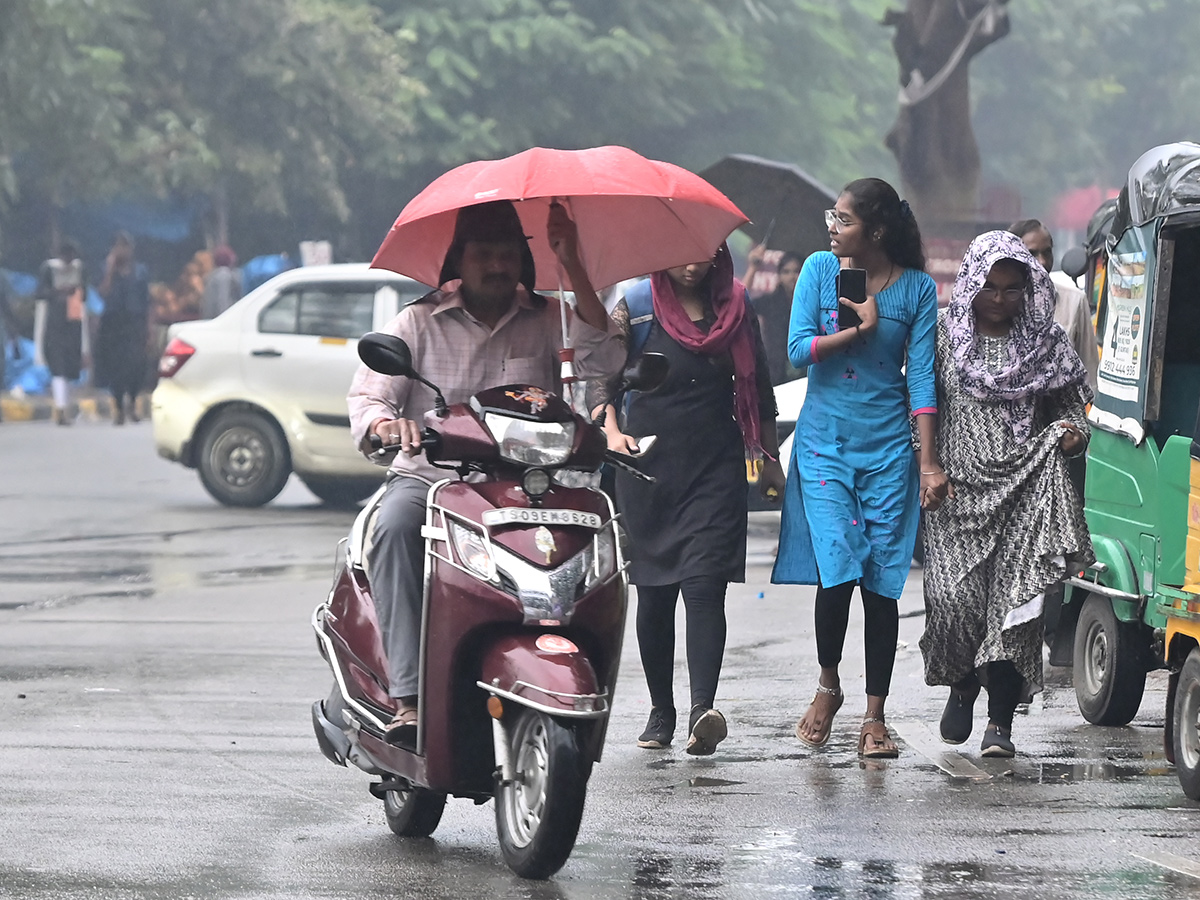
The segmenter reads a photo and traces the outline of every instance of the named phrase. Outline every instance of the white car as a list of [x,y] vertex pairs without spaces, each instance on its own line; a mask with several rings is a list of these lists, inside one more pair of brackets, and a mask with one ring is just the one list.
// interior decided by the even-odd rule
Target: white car
[[179,323],[170,327],[168,344],[159,363],[160,380],[151,400],[156,449],[164,458],[198,469],[204,487],[217,501],[230,506],[260,506],[275,498],[293,470],[316,495],[329,504],[352,505],[375,491],[386,471],[366,461],[351,443],[346,395],[357,365],[357,338],[388,323],[403,306],[430,290],[414,280],[360,263],[301,267],[281,274],[254,290],[213,320]]

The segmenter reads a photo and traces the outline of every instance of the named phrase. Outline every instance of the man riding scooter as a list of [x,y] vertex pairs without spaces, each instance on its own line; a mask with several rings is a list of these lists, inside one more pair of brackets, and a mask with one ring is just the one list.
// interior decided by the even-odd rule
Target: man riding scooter
[[[559,301],[534,293],[534,262],[515,207],[508,201],[494,201],[460,209],[437,289],[407,307],[382,330],[401,338],[411,347],[413,368],[441,388],[449,404],[466,402],[472,395],[492,385],[523,383],[558,393],[558,352],[562,346]],[[410,743],[418,720],[417,704],[424,542],[421,534],[430,484],[443,476],[419,454],[422,414],[436,405],[433,389],[410,378],[383,375],[361,365],[352,383],[348,398],[353,438],[363,454],[371,456],[373,435],[388,449],[396,450],[368,558],[381,633],[388,663],[389,695],[396,699],[397,710],[388,729],[388,741]],[[568,334],[575,351],[575,373],[581,378],[608,378],[623,367],[626,353],[617,326],[608,318],[579,258],[576,227],[560,204],[551,206],[547,228],[549,242],[576,296],[576,309],[568,312]]]

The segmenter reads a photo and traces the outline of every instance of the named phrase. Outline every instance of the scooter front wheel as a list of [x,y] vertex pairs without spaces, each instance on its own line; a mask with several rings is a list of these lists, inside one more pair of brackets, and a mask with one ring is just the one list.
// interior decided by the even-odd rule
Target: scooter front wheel
[[520,708],[506,724],[514,777],[512,782],[498,781],[495,791],[497,830],[502,854],[509,867],[522,878],[546,879],[561,868],[573,849],[582,815],[590,766],[584,761],[573,731],[546,714],[532,709]]
[[446,802],[446,795],[410,785],[407,789],[386,791],[383,797],[385,815],[390,829],[397,835],[403,837],[427,837],[432,834],[440,822]]

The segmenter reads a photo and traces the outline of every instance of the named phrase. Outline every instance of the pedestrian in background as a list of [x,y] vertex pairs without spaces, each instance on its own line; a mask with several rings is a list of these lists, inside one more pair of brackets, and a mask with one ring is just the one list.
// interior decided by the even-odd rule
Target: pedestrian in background
[[242,296],[241,285],[241,273],[237,266],[237,255],[229,246],[222,244],[214,248],[212,252],[213,267],[204,278],[204,283],[200,318],[211,319],[221,314]]
[[[885,724],[885,703],[890,686],[898,632],[898,606],[913,557],[921,502],[944,495],[948,484],[934,451],[935,405],[933,365],[937,301],[935,281],[926,273],[920,232],[912,211],[887,182],[870,177],[849,183],[826,215],[831,251],[815,253],[804,263],[794,295],[789,342],[790,361],[798,368],[808,367],[808,388],[795,432],[773,583],[817,584],[815,617],[819,678],[816,696],[796,726],[796,737],[811,748],[826,744],[834,716],[844,700],[839,671],[853,590],[858,585],[865,612],[867,706],[857,746],[864,757],[894,758],[899,752]],[[866,300],[860,303],[837,295],[838,275],[845,264],[866,270]],[[913,452],[910,414],[916,417],[921,440],[919,455]]]
[[[0,271],[0,396],[4,393],[6,385],[7,369],[7,358],[10,340],[15,344],[19,333],[17,322],[11,306],[11,289],[7,276]],[[3,420],[3,411],[0,407],[0,420]]]
[[[660,271],[630,290],[618,304],[612,316],[629,337],[629,364],[648,350],[666,355],[670,367],[665,383],[652,393],[632,393],[622,424],[612,404],[607,404],[604,425],[610,450],[636,454],[638,437],[657,434],[657,444],[638,467],[657,479],[652,485],[617,470],[616,493],[630,543],[630,581],[637,586],[637,636],[652,705],[647,727],[637,740],[640,747],[659,750],[671,744],[677,723],[673,688],[676,604],[682,593],[686,616],[686,646],[691,696],[686,753],[708,756],[727,735],[727,722],[714,706],[726,640],[725,598],[729,581],[744,582],[747,538],[746,456],[766,458],[759,484],[765,498],[779,498],[784,478],[778,459],[775,407],[762,343],[744,285],[734,277],[729,249],[723,246],[712,260]],[[609,400],[592,395],[591,407]]]
[[971,735],[974,703],[983,683],[988,691],[988,724],[980,747],[984,756],[1012,757],[1016,751],[1011,738],[1014,711],[1025,690],[1041,690],[1044,595],[1046,590],[1094,561],[1081,501],[1069,478],[1066,457],[1084,453],[1090,433],[1084,407],[1092,398],[1085,367],[1054,320],[1055,288],[1045,269],[1014,234],[997,230],[975,238],[960,268],[949,307],[937,324],[936,367],[939,416],[936,449],[954,488],[950,502],[932,504],[926,514],[924,580],[927,628],[920,641],[927,684],[952,687],[939,727],[944,741],[960,745]]
[[113,398],[113,421],[115,425],[123,425],[127,417],[134,422],[139,421],[137,399],[146,379],[150,300],[147,268],[136,261],[134,242],[128,234],[122,232],[117,235],[106,261],[105,274],[98,288],[106,307],[101,315],[96,350],[96,386],[108,388]]
[[[792,251],[786,251],[780,257],[777,264],[777,284],[773,290],[751,300],[758,319],[763,342],[766,349],[769,371],[772,385],[779,385],[803,376],[804,372],[793,369],[788,356],[788,337],[794,291],[803,262],[802,255]],[[762,264],[766,245],[757,245],[749,254],[745,280],[748,286]]]
[[1089,387],[1095,392],[1099,360],[1099,349],[1091,312],[1085,292],[1077,287],[1064,272],[1052,272],[1054,263],[1053,238],[1048,229],[1037,219],[1027,219],[1013,223],[1007,231],[1021,238],[1033,257],[1049,273],[1055,290],[1054,319],[1063,329],[1087,370]]
[[90,345],[83,265],[76,245],[71,240],[62,240],[59,255],[44,262],[40,267],[35,309],[35,332],[36,362],[50,369],[54,421],[59,425],[69,425],[73,420],[67,408],[70,400],[69,383],[78,380],[90,354]]

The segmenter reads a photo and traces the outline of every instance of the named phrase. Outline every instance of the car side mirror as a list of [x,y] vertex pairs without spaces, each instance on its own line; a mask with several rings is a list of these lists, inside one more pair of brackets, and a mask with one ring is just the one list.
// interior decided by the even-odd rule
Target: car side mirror
[[411,350],[403,339],[393,335],[376,332],[369,332],[361,337],[358,344],[358,354],[363,363],[369,368],[382,374],[415,378],[416,374],[412,366],[412,357]]
[[647,352],[641,354],[635,365],[626,369],[622,376],[623,390],[632,390],[647,393],[655,390],[663,384],[669,371],[669,362],[664,354],[653,352]]
[[1078,246],[1071,248],[1064,253],[1060,264],[1061,270],[1072,279],[1076,279],[1085,273],[1088,268],[1088,255],[1084,247]]

